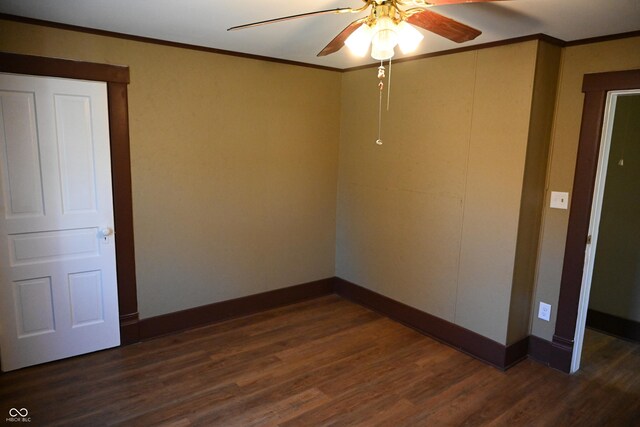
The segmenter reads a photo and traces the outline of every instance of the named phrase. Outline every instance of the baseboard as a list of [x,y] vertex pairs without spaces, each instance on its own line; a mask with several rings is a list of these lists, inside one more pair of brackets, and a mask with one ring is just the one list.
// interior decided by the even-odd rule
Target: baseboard
[[144,340],[212,323],[246,315],[326,295],[333,294],[333,278],[316,281],[239,298],[215,303],[144,319],[139,321],[139,339]]
[[[566,373],[570,373],[573,346],[573,342],[568,342],[554,335],[554,341],[549,341],[539,337],[531,335],[529,338],[528,355],[533,359],[548,366]],[[621,318],[594,310],[588,309],[586,326],[590,328],[625,339],[640,342],[640,323]]]
[[554,335],[553,341],[550,341],[530,334],[527,353],[529,357],[534,360],[547,366],[565,373],[570,373],[572,357],[573,342],[568,342]]
[[506,346],[467,329],[337,277],[325,279],[235,299],[215,303],[140,320],[136,318],[122,324],[121,329],[123,344],[144,340],[274,308],[335,293],[344,298],[367,307],[418,331],[502,370],[506,370],[529,356],[538,361],[553,367],[553,343],[534,336],[526,337],[513,344]]
[[132,344],[136,342],[140,341],[138,312],[137,312],[120,316],[120,337],[121,345],[125,345]]
[[506,346],[505,351],[505,370],[515,365],[528,357],[528,352],[530,335],[513,344]]
[[551,351],[552,347],[552,343],[542,338],[532,335],[529,336],[528,354],[531,358],[539,362],[548,366],[550,362]]
[[338,295],[369,308],[453,347],[502,370],[507,369],[519,361],[527,357],[528,336],[508,347],[460,326],[394,300],[337,277],[334,282],[334,290]]
[[549,361],[549,365],[550,367],[566,373],[570,373],[572,358],[574,342],[556,334],[554,334],[551,344],[551,349]]
[[593,329],[624,339],[633,341],[640,342],[640,322],[638,322],[595,310],[588,309],[587,315],[586,326]]

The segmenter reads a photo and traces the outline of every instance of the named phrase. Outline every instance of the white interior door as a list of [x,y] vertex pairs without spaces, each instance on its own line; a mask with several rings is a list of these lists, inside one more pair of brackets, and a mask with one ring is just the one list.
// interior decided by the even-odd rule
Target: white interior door
[[53,78],[0,74],[0,176],[2,196],[0,200],[0,353],[3,372],[10,370],[116,346],[120,344],[115,255],[106,83]]

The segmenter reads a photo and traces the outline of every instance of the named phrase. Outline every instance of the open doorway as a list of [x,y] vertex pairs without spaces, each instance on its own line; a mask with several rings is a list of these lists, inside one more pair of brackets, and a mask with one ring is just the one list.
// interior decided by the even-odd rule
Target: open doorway
[[[597,341],[608,340],[597,332],[585,331],[585,326],[623,339],[640,341],[640,90],[610,91],[607,97],[594,191],[577,323],[571,372],[577,371],[585,358],[581,357],[586,342],[591,350],[598,347]],[[586,352],[586,361],[591,352]]]
[[556,323],[549,358],[549,366],[564,372],[575,372],[579,367],[588,305],[589,287],[582,284],[585,276],[591,277],[591,271],[585,275],[596,253],[591,251],[595,245],[591,243],[593,222],[591,221],[597,193],[596,177],[600,171],[599,166],[600,152],[603,133],[609,96],[610,92],[640,93],[640,69],[590,74],[584,76],[582,88],[584,99],[582,118],[566,240]]

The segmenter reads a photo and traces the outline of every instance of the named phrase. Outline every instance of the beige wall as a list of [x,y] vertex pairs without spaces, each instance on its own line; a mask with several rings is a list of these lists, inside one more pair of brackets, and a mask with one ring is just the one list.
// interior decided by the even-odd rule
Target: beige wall
[[[640,93],[630,96],[618,96],[617,101],[607,172],[601,217],[598,232],[597,247],[590,294],[589,308],[623,318],[640,322]],[[623,165],[618,164],[622,158]]]
[[130,66],[129,104],[134,218],[139,308],[143,318],[277,288],[334,276],[336,190],[340,109],[340,73],[220,55],[4,21],[0,21],[0,50]]
[[530,329],[530,311],[536,271],[540,231],[545,191],[544,191],[550,139],[553,122],[557,83],[560,62],[561,48],[541,41],[538,47],[527,149],[519,222],[510,310],[507,343],[511,344],[529,335]]
[[[640,68],[640,37],[634,37],[605,42],[575,46],[563,49],[554,123],[546,187],[545,208],[543,215],[542,236],[534,302],[532,313],[532,334],[550,341],[554,333],[569,211],[548,208],[550,191],[562,191],[571,192],[573,183],[582,111],[583,97],[581,90],[583,75],[589,73],[635,69]],[[551,323],[536,318],[537,310],[540,300],[552,304]]]
[[338,276],[481,334],[501,343],[506,343],[518,226],[538,42],[523,43],[408,62],[393,66],[393,83],[390,112],[383,112],[383,146],[376,146],[377,81],[375,68],[345,73],[342,84],[342,105],[336,270]]
[[[504,343],[511,343],[526,331],[530,268],[515,269],[518,248],[530,252],[535,233],[520,243],[523,224],[537,222],[536,215],[525,219],[520,214],[536,194],[527,191],[527,144],[544,137],[529,125],[550,112],[550,85],[558,49],[534,41],[419,60],[394,65],[391,111],[384,113],[382,146],[375,145],[378,93],[375,69],[339,73],[174,48],[0,20],[0,50],[124,65],[131,67],[129,95],[138,288],[141,316],[146,317],[336,275]],[[580,88],[584,73],[640,68],[640,37],[562,49],[544,204],[548,205],[549,191],[571,191],[583,99]],[[554,330],[568,212],[544,208],[532,312],[541,300],[553,304],[552,322],[543,322],[531,314],[532,334],[550,340]]]

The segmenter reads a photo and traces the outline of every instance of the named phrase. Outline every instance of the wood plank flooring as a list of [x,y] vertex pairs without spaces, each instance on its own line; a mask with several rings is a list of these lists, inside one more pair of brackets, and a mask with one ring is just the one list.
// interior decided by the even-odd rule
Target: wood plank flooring
[[0,410],[5,418],[10,408],[27,408],[33,426],[99,426],[116,425],[139,426],[277,426],[448,426],[471,425],[512,426],[528,425],[555,426],[640,426],[640,346],[588,330],[582,372],[571,377],[527,359],[504,373],[367,309],[333,295],[129,346],[46,364],[0,375]]

